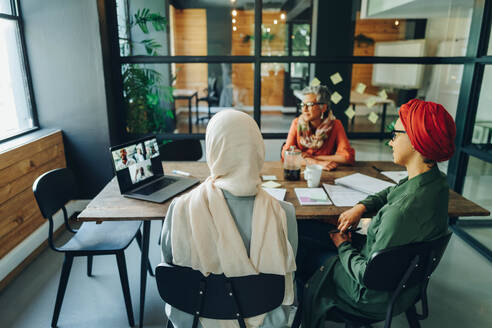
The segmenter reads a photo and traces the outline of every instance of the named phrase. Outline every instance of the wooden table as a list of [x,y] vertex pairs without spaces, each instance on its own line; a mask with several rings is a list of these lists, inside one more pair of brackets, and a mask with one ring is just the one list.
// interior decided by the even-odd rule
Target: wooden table
[[[81,221],[106,221],[143,220],[143,235],[141,265],[140,308],[139,324],[142,328],[144,314],[145,292],[147,275],[146,260],[148,258],[150,227],[150,220],[163,220],[171,200],[161,204],[147,202],[123,197],[120,193],[116,179],[114,177],[105,187],[89,204],[86,208],[77,218]],[[306,187],[306,181],[283,181],[283,170],[280,162],[266,162],[263,169],[262,174],[269,175],[276,175],[283,188],[287,189],[285,200],[292,203],[295,207],[297,220],[310,219],[323,219],[334,223],[340,214],[350,207],[337,207],[333,205],[325,206],[301,206],[292,188],[299,187]],[[353,166],[341,166],[331,172],[322,172],[322,182],[333,183],[334,179],[358,172],[386,180],[391,181],[378,171],[399,171],[403,168],[390,162],[376,162],[358,162]],[[448,211],[450,217],[471,216],[489,216],[490,212],[451,190]],[[193,176],[203,181],[210,174],[206,162],[167,162],[162,164],[165,172],[170,172],[174,169],[190,172]]]

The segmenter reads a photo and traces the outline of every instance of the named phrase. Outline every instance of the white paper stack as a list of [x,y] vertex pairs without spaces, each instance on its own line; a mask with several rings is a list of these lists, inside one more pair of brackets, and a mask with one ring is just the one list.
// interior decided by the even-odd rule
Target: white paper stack
[[384,175],[386,175],[385,176],[398,183],[400,180],[405,178],[408,176],[408,172],[406,171],[384,171],[380,173]]
[[285,197],[286,193],[286,189],[280,188],[262,188],[272,196],[278,200],[283,201]]

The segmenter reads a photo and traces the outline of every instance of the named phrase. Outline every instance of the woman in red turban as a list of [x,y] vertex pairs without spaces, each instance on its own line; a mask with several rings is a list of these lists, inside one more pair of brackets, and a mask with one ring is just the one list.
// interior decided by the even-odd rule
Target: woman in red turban
[[[456,129],[453,119],[441,104],[413,99],[401,107],[390,145],[393,149],[394,162],[405,167],[408,173],[408,178],[403,179],[396,184],[374,195],[369,196],[358,204],[341,214],[338,221],[340,233],[331,233],[324,231],[321,225],[317,227],[316,234],[321,240],[316,240],[317,250],[328,254],[335,249],[335,254],[328,258],[318,270],[314,270],[302,291],[303,297],[303,321],[302,326],[306,328],[323,327],[331,309],[335,308],[354,315],[384,321],[387,305],[392,293],[366,289],[362,280],[369,260],[374,253],[387,248],[439,238],[448,231],[448,214],[449,188],[445,174],[439,171],[436,162],[448,160],[453,154]],[[372,219],[367,232],[367,239],[362,243],[352,239],[350,233],[343,233],[350,227],[356,227],[365,212],[378,212]],[[420,285],[405,289],[399,298],[393,313],[395,315],[411,308],[420,291]],[[300,228],[298,259],[310,245],[304,245]],[[297,276],[303,279],[306,271],[298,260]]]

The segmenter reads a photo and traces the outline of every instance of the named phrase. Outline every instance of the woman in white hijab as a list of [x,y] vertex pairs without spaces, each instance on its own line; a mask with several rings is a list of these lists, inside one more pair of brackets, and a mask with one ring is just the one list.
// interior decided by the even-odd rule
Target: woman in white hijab
[[[187,194],[175,199],[170,206],[165,221],[162,233],[162,260],[167,263],[194,268],[206,275],[223,273],[229,277],[266,273],[280,274],[286,277],[286,286],[283,306],[263,315],[246,319],[247,327],[275,328],[287,327],[288,305],[293,304],[293,273],[295,269],[295,254],[297,250],[297,226],[293,204],[278,201],[261,188],[260,172],[264,164],[265,148],[261,134],[255,121],[245,113],[233,110],[218,112],[209,122],[206,132],[206,149],[207,161],[211,174],[202,184]],[[192,327],[193,316],[166,305],[166,313],[175,328]],[[201,319],[199,326],[205,328],[228,327],[238,327],[237,321]]]

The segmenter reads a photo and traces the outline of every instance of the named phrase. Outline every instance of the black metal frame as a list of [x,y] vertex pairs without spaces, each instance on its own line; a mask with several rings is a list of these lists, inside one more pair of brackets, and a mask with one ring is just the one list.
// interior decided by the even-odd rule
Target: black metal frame
[[[475,0],[467,53],[467,57],[475,60],[466,63],[464,68],[457,113],[455,119],[457,127],[456,143],[456,153],[450,161],[448,169],[448,178],[452,189],[461,194],[463,190],[470,155],[488,163],[492,163],[492,153],[480,149],[471,143],[485,65],[492,65],[492,56],[487,54],[488,43],[491,31],[492,17],[492,0]],[[450,218],[450,225],[453,232],[474,249],[492,262],[492,250],[465,231],[467,227],[486,228],[492,227],[491,220],[461,220],[457,218]]]
[[[492,0],[475,0],[466,56],[460,57],[397,57],[351,56],[338,57],[328,56],[261,56],[261,45],[262,0],[255,0],[255,26],[254,30],[255,40],[254,56],[140,56],[120,57],[117,31],[116,8],[113,0],[98,0],[107,96],[110,127],[111,143],[116,144],[126,141],[128,137],[124,130],[124,118],[118,108],[123,108],[121,72],[121,64],[134,63],[148,64],[169,63],[254,63],[254,109],[253,116],[261,129],[261,84],[260,67],[262,63],[290,63],[294,62],[313,63],[388,64],[414,64],[443,65],[458,64],[464,66],[456,117],[457,126],[456,153],[449,163],[448,174],[450,185],[456,192],[462,192],[469,156],[473,156],[492,163],[492,155],[488,152],[479,149],[471,144],[471,139],[482,78],[485,65],[492,65],[492,56],[486,55],[492,20]],[[378,139],[389,138],[389,133],[373,132],[349,133],[348,137],[352,139],[369,138]],[[172,140],[195,139],[205,139],[205,134],[163,134],[158,137]],[[285,139],[288,133],[263,133],[264,139]],[[460,226],[454,225],[453,230],[460,230]],[[475,241],[469,244],[473,247],[479,242]]]
[[24,25],[22,17],[22,11],[18,0],[10,0],[11,11],[11,15],[5,14],[0,13],[0,19],[12,20],[16,22],[19,33],[23,67],[27,84],[30,108],[31,115],[33,122],[33,127],[25,130],[3,139],[0,139],[0,143],[8,141],[20,136],[30,133],[39,129],[39,123],[37,114],[37,110],[32,83],[32,79],[29,64],[26,45],[24,31]]

